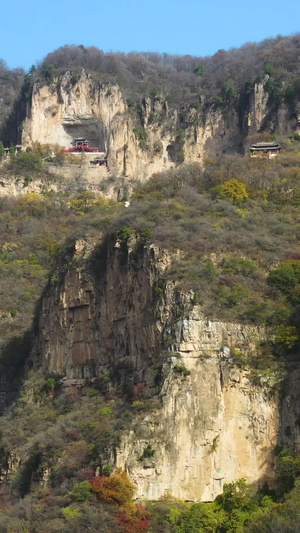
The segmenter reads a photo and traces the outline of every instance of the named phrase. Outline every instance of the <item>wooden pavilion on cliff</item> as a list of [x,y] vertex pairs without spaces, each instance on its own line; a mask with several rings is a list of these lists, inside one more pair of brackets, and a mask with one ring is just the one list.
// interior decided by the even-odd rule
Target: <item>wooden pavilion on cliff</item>
[[103,166],[107,167],[108,166],[108,162],[107,159],[103,158],[95,158],[95,159],[90,161],[90,164],[93,166]]
[[269,156],[267,157],[272,158],[276,157],[281,149],[281,147],[279,143],[273,142],[259,142],[251,145],[250,149],[251,155],[251,157],[258,157]]

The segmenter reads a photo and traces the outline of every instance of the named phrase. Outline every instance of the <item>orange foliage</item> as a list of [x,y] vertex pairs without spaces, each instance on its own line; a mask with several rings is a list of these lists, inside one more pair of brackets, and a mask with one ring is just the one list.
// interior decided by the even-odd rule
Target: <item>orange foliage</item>
[[109,477],[104,476],[98,477],[93,478],[90,482],[92,487],[93,492],[96,493],[98,499],[109,503],[124,504],[129,502],[132,498],[136,489],[135,485],[130,481],[126,472],[119,469]]
[[121,512],[118,513],[117,518],[118,522],[123,528],[125,533],[143,533],[149,531],[150,521],[150,515],[148,511],[143,506],[139,504],[130,503],[122,508]]

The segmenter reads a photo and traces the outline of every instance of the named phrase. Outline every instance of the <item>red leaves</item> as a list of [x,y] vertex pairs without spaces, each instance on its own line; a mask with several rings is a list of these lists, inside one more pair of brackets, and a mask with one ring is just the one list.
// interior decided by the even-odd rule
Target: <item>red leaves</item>
[[149,531],[150,521],[150,515],[143,505],[131,503],[123,507],[122,511],[118,513],[117,518],[118,522],[123,528],[125,533],[143,533]]
[[126,472],[119,469],[109,477],[105,476],[97,477],[93,478],[90,482],[92,487],[93,492],[96,493],[98,499],[109,503],[124,504],[130,502],[134,494],[136,488],[134,484],[130,481]]

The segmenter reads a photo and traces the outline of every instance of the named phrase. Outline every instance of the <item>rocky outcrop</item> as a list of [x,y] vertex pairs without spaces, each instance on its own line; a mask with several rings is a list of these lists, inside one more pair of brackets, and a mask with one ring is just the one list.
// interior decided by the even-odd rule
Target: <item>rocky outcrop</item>
[[263,330],[255,327],[209,320],[204,317],[199,306],[193,305],[193,293],[178,293],[175,282],[162,280],[173,259],[168,253],[153,246],[145,246],[138,242],[129,243],[105,240],[101,243],[79,241],[69,251],[64,261],[63,272],[53,273],[50,284],[43,297],[37,321],[35,342],[32,358],[35,365],[64,376],[64,385],[73,392],[86,384],[86,379],[95,382],[108,370],[119,393],[127,395],[137,413],[134,424],[125,431],[120,445],[112,454],[113,464],[127,469],[132,479],[138,486],[138,495],[143,498],[152,499],[171,497],[189,500],[211,500],[222,491],[223,484],[243,477],[250,483],[272,482],[274,475],[274,450],[279,435],[279,411],[277,394],[268,394],[274,383],[270,381],[258,384],[251,380],[251,368],[236,365],[236,355],[242,353],[255,358],[257,342],[264,334]]
[[263,83],[256,84],[249,101],[248,123],[242,126],[240,117],[234,107],[219,108],[214,106],[202,109],[184,106],[180,115],[177,110],[171,109],[162,96],[144,98],[141,108],[142,124],[137,124],[137,120],[131,112],[119,87],[115,85],[97,83],[83,71],[78,82],[72,83],[72,74],[68,72],[52,86],[35,84],[22,133],[22,143],[25,148],[36,141],[70,147],[71,140],[75,137],[86,137],[101,151],[105,152],[108,158],[109,171],[113,175],[144,179],[156,172],[162,171],[182,162],[190,163],[195,162],[202,164],[205,158],[214,157],[222,153],[243,153],[245,136],[265,128],[282,132],[296,126],[296,121],[292,126],[287,108],[281,107],[275,114],[269,109],[268,95],[265,91]]
[[30,193],[43,194],[45,191],[58,193],[65,192],[72,194],[78,194],[87,191],[91,191],[97,196],[103,196],[115,200],[120,200],[124,197],[128,197],[132,192],[135,182],[129,178],[119,177],[113,178],[109,176],[105,167],[89,167],[89,161],[85,161],[80,164],[66,164],[59,166],[49,163],[44,163],[44,167],[45,171],[42,177],[36,177],[12,176],[7,173],[0,164],[0,197],[15,197]]
[[250,134],[254,134],[263,129],[264,124],[268,111],[268,101],[269,97],[268,93],[264,89],[264,83],[255,83],[253,91],[250,97],[249,107],[248,122],[248,129]]
[[247,127],[248,134],[251,135],[260,132],[266,131],[280,135],[287,135],[296,131],[297,127],[297,119],[295,114],[291,113],[291,109],[286,104],[274,105],[270,96],[265,87],[265,85],[268,80],[269,76],[266,75],[263,81],[255,84],[252,92],[249,98],[249,105]]
[[[127,469],[138,488],[139,496],[146,499],[173,498],[208,501],[213,499],[222,492],[223,483],[245,478],[248,483],[262,484],[266,481],[272,484],[274,473],[274,445],[277,441],[278,425],[278,407],[275,399],[269,401],[264,390],[252,385],[249,380],[249,369],[241,369],[234,365],[230,355],[234,347],[248,351],[253,341],[254,329],[205,320],[199,309],[195,308],[188,319],[176,323],[178,340],[176,357],[169,357],[164,366],[165,379],[161,392],[161,408],[144,415],[124,438],[117,455],[117,464]],[[148,450],[154,450],[153,456],[147,457]]]
[[136,378],[138,382],[144,368],[155,362],[161,350],[162,323],[152,311],[154,284],[170,261],[167,254],[163,254],[156,260],[156,250],[153,246],[145,250],[128,250],[125,244],[116,243],[112,245],[106,241],[100,245],[79,241],[70,253],[67,272],[63,274],[63,280],[49,289],[39,312],[38,335],[34,352],[37,363],[50,371],[65,375],[69,379],[82,380],[93,377],[109,366],[120,364],[133,369],[138,373]]

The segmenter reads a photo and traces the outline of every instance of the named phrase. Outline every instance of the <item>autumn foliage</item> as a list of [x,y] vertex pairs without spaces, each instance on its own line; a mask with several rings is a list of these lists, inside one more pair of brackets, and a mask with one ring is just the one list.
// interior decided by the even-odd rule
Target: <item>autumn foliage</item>
[[97,498],[105,502],[118,504],[120,505],[124,504],[129,503],[133,496],[136,489],[135,485],[130,481],[126,472],[119,469],[109,477],[103,476],[93,478],[90,482],[92,487],[92,491],[96,494]]
[[145,508],[145,507],[139,504],[129,503],[124,506],[117,516],[118,523],[121,525],[125,533],[140,533],[147,532],[149,528],[150,524],[150,516],[149,512]]

